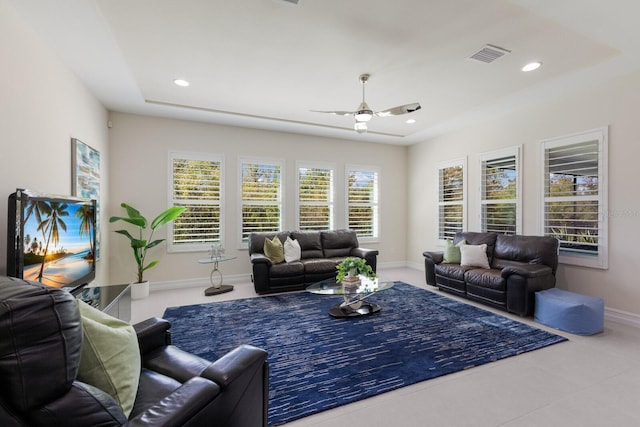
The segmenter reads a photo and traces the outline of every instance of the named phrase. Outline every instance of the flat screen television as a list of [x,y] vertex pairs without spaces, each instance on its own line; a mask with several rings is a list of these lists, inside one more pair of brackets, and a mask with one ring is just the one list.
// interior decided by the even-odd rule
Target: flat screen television
[[9,196],[8,211],[8,220],[7,275],[27,280],[36,281],[52,287],[63,288],[75,293],[95,278],[96,264],[95,260],[96,246],[96,200],[39,193],[28,190],[19,189]]

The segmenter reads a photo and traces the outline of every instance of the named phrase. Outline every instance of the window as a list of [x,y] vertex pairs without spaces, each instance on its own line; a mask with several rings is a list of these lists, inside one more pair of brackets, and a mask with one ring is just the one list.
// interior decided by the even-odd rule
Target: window
[[439,210],[439,240],[453,240],[455,233],[463,231],[466,227],[466,211],[465,207],[466,197],[466,157],[441,164],[438,170],[439,200],[438,204]]
[[246,242],[250,233],[255,232],[276,232],[281,230],[282,220],[282,163],[277,161],[266,161],[247,159],[241,159],[241,209],[242,219],[241,240]]
[[353,166],[347,165],[346,169],[347,181],[347,227],[354,230],[359,238],[364,238],[365,242],[369,237],[372,240],[379,237],[378,213],[379,201],[378,189],[379,185],[379,173],[378,168]]
[[222,197],[223,161],[221,156],[202,154],[170,152],[170,194],[169,199],[172,206],[184,206],[188,209],[173,222],[169,224],[169,237],[168,251],[180,251],[203,250],[211,244],[221,240]]
[[298,192],[298,230],[322,230],[333,229],[334,219],[334,172],[331,166],[315,164],[307,164],[299,163],[298,168],[297,184]]
[[512,147],[506,149],[484,154],[480,156],[481,164],[481,228],[481,232],[492,232],[513,235],[521,233],[521,215],[520,202],[521,198],[520,183],[520,166],[519,147]]
[[607,221],[606,217],[607,207],[607,127],[596,130],[541,142],[544,168],[543,234],[560,239],[560,262],[578,265],[602,268],[608,268]]

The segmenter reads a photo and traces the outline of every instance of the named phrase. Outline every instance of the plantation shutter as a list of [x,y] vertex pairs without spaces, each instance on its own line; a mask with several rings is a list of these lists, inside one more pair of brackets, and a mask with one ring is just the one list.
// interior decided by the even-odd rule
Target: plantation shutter
[[241,167],[242,179],[242,240],[246,241],[251,232],[278,232],[281,228],[281,214],[282,210],[281,193],[281,165],[277,163],[265,162],[243,162]]
[[600,245],[602,218],[599,214],[601,198],[599,140],[593,140],[569,145],[551,145],[544,150],[545,167],[544,198],[544,234],[559,238],[561,252],[584,255],[597,255]]
[[221,175],[222,161],[217,159],[206,159],[191,155],[178,153],[171,153],[171,179],[172,183],[171,202],[173,206],[185,206],[187,210],[172,223],[172,236],[170,244],[175,249],[179,250],[192,249],[220,241],[221,229]]
[[378,237],[378,175],[378,171],[366,169],[349,169],[347,172],[348,178],[347,201],[348,207],[348,227],[356,232],[358,237]]
[[308,167],[298,167],[298,189],[299,205],[298,218],[300,230],[325,230],[333,228],[333,170],[328,168]]
[[462,232],[464,227],[464,200],[465,196],[464,181],[464,168],[462,164],[457,164],[446,167],[439,168],[439,239],[444,240],[453,240],[454,235],[458,232]]
[[513,235],[517,234],[517,210],[518,206],[517,183],[518,175],[516,154],[503,157],[483,160],[481,168],[482,196],[482,207],[481,230],[485,232],[492,232]]

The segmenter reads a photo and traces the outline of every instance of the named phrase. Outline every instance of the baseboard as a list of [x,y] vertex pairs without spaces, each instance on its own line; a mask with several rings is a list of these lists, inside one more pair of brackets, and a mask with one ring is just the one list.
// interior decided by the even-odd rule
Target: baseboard
[[606,320],[618,323],[624,324],[635,327],[640,328],[640,315],[638,314],[610,308],[605,308],[605,314],[604,316]]
[[[179,289],[198,287],[205,288],[211,286],[209,276],[200,278],[166,281],[153,281],[150,286],[150,292],[166,290]],[[224,284],[251,283],[251,274],[237,274],[235,275],[224,275]]]

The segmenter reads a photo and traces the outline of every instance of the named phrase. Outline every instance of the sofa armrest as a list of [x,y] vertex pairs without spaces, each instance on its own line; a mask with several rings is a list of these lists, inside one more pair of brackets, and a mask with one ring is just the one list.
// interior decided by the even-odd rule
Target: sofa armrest
[[267,359],[267,352],[259,348],[248,345],[240,345],[216,361],[209,365],[201,375],[214,381],[221,386],[223,390],[228,387],[240,377],[249,371],[253,371],[264,364]]
[[250,260],[252,264],[264,263],[269,265],[270,266],[272,265],[272,261],[265,255],[260,253],[254,253],[250,255]]
[[220,393],[220,387],[212,381],[199,377],[194,377],[183,384],[172,393],[164,398],[157,404],[147,409],[130,420],[128,426],[142,426],[177,427],[182,426],[197,415],[205,407],[213,401]]
[[369,249],[358,247],[351,249],[351,255],[354,256],[365,259],[368,265],[370,265],[373,271],[376,272],[377,268],[377,258],[379,251],[375,249]]
[[352,249],[351,253],[354,257],[355,256],[362,258],[365,258],[373,256],[377,256],[379,253],[379,251],[375,249],[370,249],[359,247]]
[[438,264],[442,262],[443,260],[444,252],[442,251],[426,251],[422,253],[425,258],[425,260],[428,260],[434,264]]
[[135,331],[137,335],[141,356],[159,347],[163,347],[170,344],[170,335],[169,330],[171,325],[169,321],[157,317],[153,317],[133,325]]
[[540,264],[523,264],[525,265],[511,266],[504,267],[501,271],[501,276],[506,279],[510,276],[516,274],[528,278],[544,277],[545,276],[552,275],[552,269],[546,265]]
[[425,259],[425,278],[427,284],[433,286],[437,286],[435,275],[435,265],[440,264],[443,260],[443,256],[444,252],[440,251],[424,251],[423,255]]

